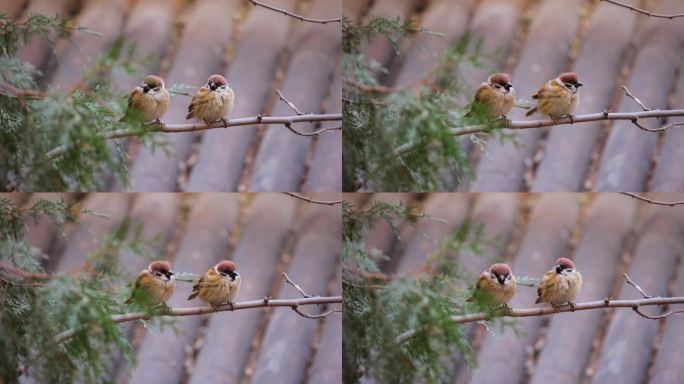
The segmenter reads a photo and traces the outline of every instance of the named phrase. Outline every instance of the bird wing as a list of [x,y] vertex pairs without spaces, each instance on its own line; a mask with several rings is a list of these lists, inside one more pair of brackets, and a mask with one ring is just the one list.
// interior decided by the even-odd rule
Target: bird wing
[[132,302],[137,290],[139,290],[144,287],[142,286],[144,285],[143,280],[143,273],[140,273],[135,282],[134,287],[129,298],[123,303],[128,304]]
[[555,274],[555,271],[552,270],[545,273],[543,277],[537,290],[538,297],[537,298],[534,304],[538,304],[542,302],[542,293],[545,288],[546,290],[546,286],[551,280]]
[[466,114],[466,117],[469,117],[473,115],[475,107],[475,104],[483,104],[486,97],[486,95],[485,97],[487,85],[486,83],[482,83],[475,94],[473,102],[470,107],[470,111]]
[[191,294],[190,295],[188,298],[188,300],[190,300],[198,296],[199,292],[199,288],[203,281],[204,277],[204,275],[202,275],[198,281],[193,285]]
[[186,120],[190,119],[195,117],[195,109],[196,103],[197,103],[202,99],[206,98],[207,93],[210,92],[209,89],[203,86],[202,88],[201,86],[193,97],[191,102],[188,108],[188,113],[186,117]]

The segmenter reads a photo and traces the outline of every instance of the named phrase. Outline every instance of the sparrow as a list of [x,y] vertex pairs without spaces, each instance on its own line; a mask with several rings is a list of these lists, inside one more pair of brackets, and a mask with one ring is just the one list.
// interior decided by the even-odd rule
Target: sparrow
[[129,304],[137,297],[141,296],[146,300],[153,304],[164,304],[169,299],[173,292],[175,287],[175,277],[169,262],[162,260],[150,262],[146,269],[142,270],[136,279],[134,288],[130,297],[125,303]]
[[480,275],[476,283],[473,295],[468,301],[470,302],[480,300],[489,304],[498,305],[506,304],[514,295],[516,291],[516,280],[510,267],[506,264],[501,263],[497,263],[492,265]]
[[538,101],[537,105],[526,113],[527,117],[537,112],[548,115],[555,121],[561,117],[568,116],[572,123],[574,118],[572,114],[579,102],[579,89],[583,84],[578,81],[577,73],[571,72],[560,74],[557,78],[550,80],[539,89],[532,97]]
[[555,308],[561,305],[569,304],[574,311],[574,303],[573,301],[581,289],[582,283],[582,275],[576,270],[572,261],[566,258],[559,258],[556,262],[555,268],[545,273],[537,290],[538,296],[534,304],[545,303],[550,304]]
[[153,75],[149,75],[144,78],[142,83],[134,88],[128,98],[128,110],[127,115],[132,111],[136,111],[141,115],[145,122],[153,121],[161,125],[160,117],[168,110],[170,96],[168,91],[165,87],[164,81],[160,77]]
[[493,118],[505,117],[506,113],[510,111],[514,104],[515,100],[515,92],[509,75],[505,73],[494,73],[488,77],[486,82],[481,83],[475,95],[473,103],[471,105],[471,109],[465,116],[470,117],[480,109],[484,109],[488,117]]
[[220,119],[226,126],[229,122],[224,118],[230,111],[234,105],[235,95],[232,89],[228,86],[225,78],[217,73],[208,78],[207,82],[204,86],[200,87],[193,97],[188,109],[188,113],[186,119],[196,118],[204,121],[207,125]]
[[239,290],[241,283],[241,278],[236,269],[236,265],[231,261],[225,260],[220,262],[205,272],[194,286],[191,295],[187,298],[190,300],[198,296],[203,301],[215,307],[227,303],[233,306],[233,301]]

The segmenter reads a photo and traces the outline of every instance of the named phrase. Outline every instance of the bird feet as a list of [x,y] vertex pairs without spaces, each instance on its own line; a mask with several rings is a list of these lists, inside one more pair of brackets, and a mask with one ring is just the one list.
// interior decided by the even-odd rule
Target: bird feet
[[567,116],[571,124],[574,124],[575,122],[575,118],[573,114],[568,114]]
[[571,301],[569,301],[568,304],[570,306],[571,310],[571,312],[574,312],[575,310],[575,303]]
[[229,124],[229,120],[228,120],[224,118],[219,119],[221,120],[224,125],[224,128],[228,128]]

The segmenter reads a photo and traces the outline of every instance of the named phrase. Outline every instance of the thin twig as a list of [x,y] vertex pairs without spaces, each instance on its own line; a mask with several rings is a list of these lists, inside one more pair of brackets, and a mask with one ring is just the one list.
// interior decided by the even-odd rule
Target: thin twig
[[618,6],[623,7],[636,12],[649,16],[659,18],[672,19],[680,17],[684,17],[684,13],[676,14],[660,14],[647,11],[627,4],[625,4],[615,0],[601,0]]
[[635,96],[631,93],[627,87],[623,85],[622,88],[627,96],[631,98],[638,104],[639,104],[644,111],[651,111],[652,109],[647,107]]
[[281,13],[299,20],[308,22],[324,24],[335,22],[341,22],[341,18],[323,19],[317,19],[307,18],[297,14],[269,5],[263,3],[259,1],[253,0],[248,0],[254,5],[263,7],[267,9]]
[[[502,127],[509,129],[525,129],[540,128],[550,126],[570,124],[594,121],[613,120],[629,120],[633,122],[643,118],[650,118],[680,116],[684,116],[684,109],[679,109],[675,110],[657,110],[638,112],[632,112],[612,113],[607,111],[590,114],[574,116],[572,120],[566,117],[554,121],[550,119],[511,121]],[[480,133],[486,133],[490,128],[484,125],[477,125],[466,127],[452,129],[453,136],[459,136]]]
[[626,280],[627,284],[628,284],[634,287],[642,296],[642,297],[646,299],[654,297],[653,296],[646,294],[644,290],[638,285],[631,280],[627,273],[623,273],[623,276]]
[[335,200],[329,201],[319,200],[313,199],[297,193],[291,192],[282,192],[285,194],[295,198],[303,200],[310,203],[327,205],[332,206],[338,204],[342,204],[343,200]]
[[658,315],[650,315],[646,314],[639,309],[639,307],[634,307],[633,310],[641,316],[648,319],[653,319],[655,320],[662,319],[674,314],[684,313],[684,310],[678,310],[676,311],[672,310],[668,312]]
[[[310,305],[331,304],[342,303],[342,296],[331,296],[329,297],[315,297],[295,299],[263,299],[243,302],[214,307],[211,306],[169,309],[156,315],[159,316],[192,316],[227,311],[234,311],[254,308],[271,307],[286,307],[295,308],[301,306]],[[57,335],[50,345],[35,355],[27,359],[25,363],[17,369],[17,373],[21,375],[26,372],[30,364],[37,358],[41,356],[49,349],[73,337],[79,332],[86,331],[82,329],[70,329]],[[145,312],[135,312],[110,316],[113,323],[120,323],[141,320],[146,320],[150,318],[149,314]],[[308,315],[300,313],[302,311],[294,311],[306,318],[321,318],[321,315],[328,315],[337,311],[329,311],[320,315]]]
[[634,124],[642,130],[644,131],[651,132],[661,132],[673,127],[680,126],[684,125],[684,123],[682,122],[674,122],[670,123],[658,128],[649,128],[639,124],[637,120],[633,120],[632,123]]
[[303,297],[308,298],[312,297],[313,296],[309,295],[303,291],[303,289],[297,284],[293,282],[285,272],[282,273],[282,274],[285,279],[286,283],[287,283],[293,286],[296,290],[300,292],[300,293]]
[[280,90],[276,90],[276,92],[278,95],[281,101],[285,102],[290,108],[294,110],[297,115],[304,115],[304,113],[299,110],[295,105],[286,98]]
[[669,206],[671,207],[684,204],[684,201],[677,201],[671,202],[661,201],[650,199],[635,193],[627,192],[620,192],[621,194],[629,196],[648,203],[651,204]]
[[318,135],[326,131],[338,130],[342,130],[342,126],[334,127],[322,127],[314,131],[310,132],[303,132],[296,130],[289,124],[285,124],[286,128],[287,128],[292,132],[298,135],[303,136],[313,136]]
[[340,309],[330,310],[326,312],[316,315],[310,315],[303,312],[297,307],[299,306],[293,306],[292,309],[294,311],[301,316],[306,318],[313,319],[319,319],[324,318],[331,314],[335,313],[339,313],[343,312]]

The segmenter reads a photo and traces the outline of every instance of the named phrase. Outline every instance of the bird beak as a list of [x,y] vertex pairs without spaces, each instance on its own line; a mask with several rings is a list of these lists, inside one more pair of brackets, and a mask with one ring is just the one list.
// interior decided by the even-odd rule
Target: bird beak
[[577,84],[577,87],[583,86],[583,83],[579,82],[577,82],[576,86]]

